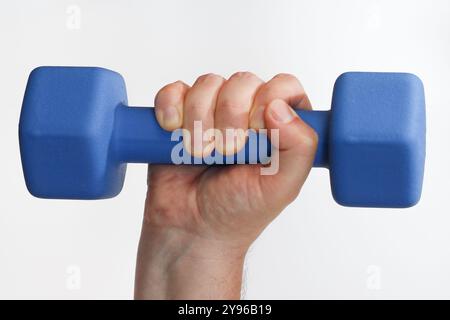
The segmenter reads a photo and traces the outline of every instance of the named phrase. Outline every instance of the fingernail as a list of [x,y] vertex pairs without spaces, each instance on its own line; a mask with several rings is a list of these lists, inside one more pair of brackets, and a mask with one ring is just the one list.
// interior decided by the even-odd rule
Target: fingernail
[[264,118],[264,114],[265,106],[263,105],[259,105],[261,106],[256,107],[252,113],[251,116],[250,127],[254,129],[262,129],[265,127]]
[[162,119],[163,123],[166,128],[175,128],[179,126],[180,117],[177,108],[173,107],[174,106],[170,106],[163,109],[163,114]]
[[291,107],[284,102],[283,100],[277,99],[276,99],[269,104],[269,112],[272,117],[273,118],[277,121],[283,123],[287,123],[291,122],[294,118],[295,114]]

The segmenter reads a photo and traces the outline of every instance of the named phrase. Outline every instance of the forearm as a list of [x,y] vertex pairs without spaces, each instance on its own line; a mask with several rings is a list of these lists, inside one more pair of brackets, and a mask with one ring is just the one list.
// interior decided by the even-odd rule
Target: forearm
[[139,246],[136,271],[135,292],[135,299],[240,299],[240,294],[244,259],[246,250],[239,247],[230,247],[219,241],[203,239],[176,228],[160,228],[144,223]]

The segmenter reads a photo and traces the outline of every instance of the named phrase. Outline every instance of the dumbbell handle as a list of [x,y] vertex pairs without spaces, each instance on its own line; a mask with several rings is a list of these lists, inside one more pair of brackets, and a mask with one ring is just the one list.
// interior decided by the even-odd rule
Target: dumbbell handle
[[[148,107],[131,107],[123,105],[117,107],[113,139],[114,154],[120,162],[139,163],[172,164],[171,156],[172,150],[180,141],[171,141],[171,133],[161,128],[156,119],[154,108]],[[295,110],[300,117],[317,132],[319,139],[318,146],[314,162],[314,167],[328,167],[328,135],[330,111],[317,111]],[[246,152],[254,152],[258,150],[253,148],[249,151],[249,143],[246,144]],[[254,154],[248,158],[255,158]]]

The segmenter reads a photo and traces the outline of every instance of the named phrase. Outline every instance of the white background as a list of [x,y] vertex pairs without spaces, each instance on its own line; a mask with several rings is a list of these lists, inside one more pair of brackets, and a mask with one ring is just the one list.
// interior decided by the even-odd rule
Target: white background
[[17,131],[20,108],[28,73],[38,65],[92,65],[106,67],[120,72],[126,80],[130,105],[152,105],[154,94],[166,83],[181,79],[190,83],[200,74],[213,72],[228,76],[237,71],[250,70],[266,80],[280,72],[293,73],[300,78],[317,109],[328,109],[335,78],[344,71],[406,71],[418,74],[425,84],[427,104],[427,162],[422,200],[416,207],[406,210],[344,208],[334,203],[331,196],[327,170],[314,169],[301,194],[257,240],[248,256],[245,284],[247,298],[450,298],[450,214],[448,205],[450,185],[449,119],[450,113],[450,0],[394,0],[226,1],[76,1],[2,1],[0,5],[0,88],[2,105],[0,116],[1,175],[0,184],[0,298],[132,298],[135,260],[145,195],[146,165],[129,165],[123,193],[111,200],[95,201],[64,201],[35,199],[27,193],[21,170]]

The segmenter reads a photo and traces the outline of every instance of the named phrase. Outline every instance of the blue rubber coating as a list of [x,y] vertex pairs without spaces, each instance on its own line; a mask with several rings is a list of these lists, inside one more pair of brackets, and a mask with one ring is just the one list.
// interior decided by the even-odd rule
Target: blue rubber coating
[[[157,123],[153,108],[128,107],[125,83],[120,74],[106,69],[93,67],[38,67],[30,74],[23,103],[19,127],[20,149],[25,180],[30,193],[41,198],[76,199],[97,199],[113,197],[119,193],[123,185],[127,162],[165,164],[173,163],[202,164],[265,163],[270,160],[270,144],[264,134],[251,131],[246,147],[236,155],[226,157],[215,153],[205,159],[194,158],[184,151],[180,135],[175,135],[162,129]],[[297,111],[300,117],[317,132],[320,140],[313,166],[329,168],[333,196],[338,203],[348,206],[381,207],[407,207],[413,205],[419,200],[422,186],[425,154],[425,103],[422,83],[415,75],[402,73],[345,73],[339,77],[335,84],[331,111]]]
[[341,75],[336,81],[333,92],[329,139],[330,169],[330,177],[333,196],[338,203],[347,206],[390,207],[410,207],[418,202],[421,194],[425,159],[425,110],[424,89],[421,81],[417,76],[405,73],[372,73],[352,72]]
[[[140,163],[169,164],[173,163],[172,151],[177,151],[176,145],[181,145],[182,136],[172,138],[172,133],[162,129],[157,122],[154,112],[154,108],[142,107],[131,107],[124,105],[117,107],[115,133],[115,153],[118,161],[127,163]],[[270,161],[270,142],[267,138],[266,134],[250,131],[248,141],[245,147],[238,154],[227,157],[223,156],[218,156],[213,152],[211,156],[204,159],[189,157],[184,159],[183,164],[212,164],[213,160],[215,164],[256,163],[266,163]],[[316,111],[296,110],[297,114],[318,132],[319,136],[326,137],[327,133],[329,115],[329,111]],[[328,167],[327,139],[324,138],[320,140],[315,159],[314,166],[319,167]]]
[[254,131],[250,131],[248,141],[245,147],[241,151],[234,155],[226,156],[213,152],[210,156],[203,158],[196,158],[191,156],[184,148],[182,142],[182,131],[177,131],[173,134],[162,129],[157,122],[154,112],[154,108],[144,107],[132,107],[121,105],[116,109],[116,122],[114,138],[114,153],[117,161],[127,163],[175,164],[191,164],[195,165],[212,164],[247,164],[266,163],[270,161],[270,145],[266,134],[259,134]]

